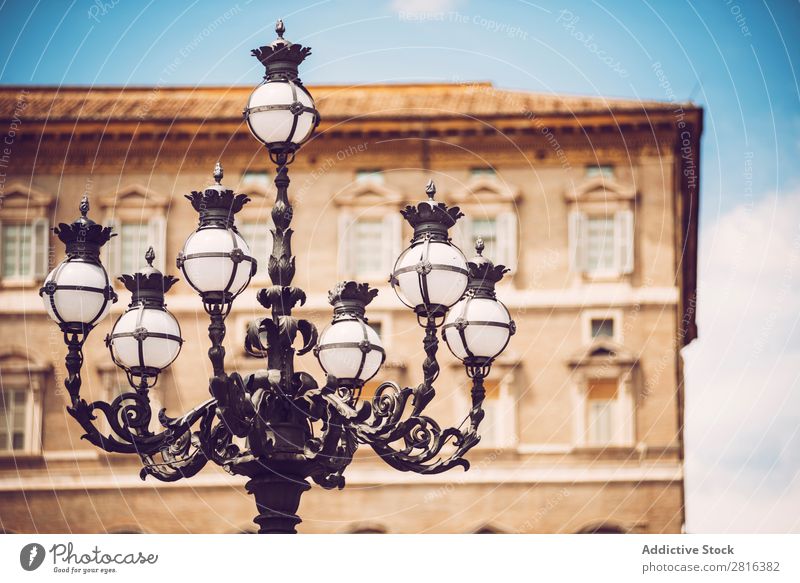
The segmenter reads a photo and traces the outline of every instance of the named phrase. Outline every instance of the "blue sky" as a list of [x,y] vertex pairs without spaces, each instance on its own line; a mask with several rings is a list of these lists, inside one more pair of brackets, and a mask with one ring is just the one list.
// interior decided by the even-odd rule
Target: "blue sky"
[[800,405],[798,315],[800,311],[800,164],[800,94],[797,67],[800,62],[800,4],[793,2],[758,3],[741,0],[653,2],[618,1],[584,2],[441,0],[303,1],[153,2],[124,0],[0,2],[0,84],[253,85],[262,72],[248,50],[272,39],[274,19],[284,17],[289,39],[313,46],[314,53],[302,70],[308,84],[488,80],[503,88],[563,93],[696,101],[707,111],[702,153],[700,287],[698,314],[702,338],[687,350],[687,484],[690,530],[796,530],[800,495]]

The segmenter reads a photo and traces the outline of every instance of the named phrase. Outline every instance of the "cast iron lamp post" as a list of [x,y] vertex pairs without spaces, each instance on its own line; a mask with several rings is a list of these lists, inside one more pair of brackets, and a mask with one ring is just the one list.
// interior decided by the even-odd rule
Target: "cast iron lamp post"
[[[177,357],[183,342],[177,320],[167,311],[163,296],[178,281],[152,267],[153,249],[146,254],[147,265],[137,273],[120,277],[133,299],[106,339],[113,361],[126,372],[131,389],[109,403],[81,399],[82,347],[88,335],[117,299],[100,260],[101,247],[115,234],[90,220],[87,197],[80,203],[81,216],[71,224],[61,224],[54,230],[66,247],[66,259],[51,272],[40,291],[48,314],[60,325],[67,348],[65,385],[72,400],[68,410],[86,432],[84,438],[105,451],[138,454],[144,464],[140,474],[171,482],[195,475],[211,460],[232,474],[248,476],[247,489],[256,499],[259,533],[293,533],[300,520],[296,513],[302,493],[310,488],[309,479],[326,489],[345,487],[344,473],[360,443],[369,445],[387,464],[399,470],[432,475],[459,466],[469,469],[464,454],[479,442],[478,427],[483,417],[484,379],[516,329],[507,309],[496,297],[494,288],[506,270],[482,257],[483,242],[477,243],[478,256],[468,262],[448,234],[463,213],[434,200],[435,188],[431,181],[426,189],[428,198],[400,212],[415,231],[410,246],[398,259],[389,280],[403,302],[413,309],[424,332],[423,382],[405,389],[392,382],[382,382],[370,403],[359,398],[363,384],[374,376],[385,360],[385,352],[366,315],[366,307],[378,292],[364,283],[341,281],[329,293],[334,319],[319,338],[313,323],[291,316],[294,307],[305,302],[305,292],[291,285],[296,268],[291,243],[288,165],[320,122],[314,101],[297,76],[298,67],[311,50],[283,39],[283,23],[277,22],[277,40],[252,52],[266,68],[265,80],[253,93],[243,114],[254,136],[264,144],[277,168],[272,251],[267,264],[272,285],[259,291],[256,298],[272,315],[250,323],[244,345],[249,354],[266,359],[266,368],[245,377],[225,369],[225,320],[236,297],[246,289],[257,263],[236,227],[235,215],[250,199],[222,186],[223,171],[217,163],[214,185],[186,196],[199,214],[199,227],[187,240],[176,261],[185,281],[199,294],[210,321],[211,398],[176,419],[159,410],[160,431],[152,432],[149,391],[154,390],[158,376]],[[440,368],[436,358],[439,329],[453,354],[462,361],[472,382],[470,410],[460,426],[443,429],[423,411],[432,398]],[[294,357],[313,350],[327,375],[323,384],[294,368]],[[104,436],[95,423],[100,411],[113,433]]]

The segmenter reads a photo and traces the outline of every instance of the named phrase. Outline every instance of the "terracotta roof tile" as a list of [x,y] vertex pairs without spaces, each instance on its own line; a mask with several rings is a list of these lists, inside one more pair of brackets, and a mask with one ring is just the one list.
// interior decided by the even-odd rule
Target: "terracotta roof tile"
[[[425,84],[346,86],[310,86],[324,120],[331,121],[362,117],[377,118],[414,118],[522,116],[532,112],[536,115],[594,113],[628,110],[671,110],[676,105],[664,102],[572,96],[512,91],[495,88],[489,83],[466,84]],[[30,87],[0,86],[0,110],[2,117],[11,118],[16,111],[29,120],[70,121],[145,121],[183,119],[241,120],[242,111],[252,87],[93,87]]]

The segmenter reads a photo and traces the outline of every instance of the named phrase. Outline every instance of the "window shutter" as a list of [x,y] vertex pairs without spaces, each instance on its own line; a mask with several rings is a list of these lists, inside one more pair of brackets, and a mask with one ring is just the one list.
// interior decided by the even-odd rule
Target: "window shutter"
[[569,213],[568,222],[568,231],[570,262],[570,269],[575,272],[585,272],[587,250],[586,223],[586,219],[584,213],[577,211],[573,211]]
[[351,277],[354,271],[352,245],[353,234],[352,223],[352,218],[350,214],[346,212],[342,212],[339,216],[338,223],[338,264],[339,276],[346,278]]
[[455,226],[451,232],[451,238],[454,244],[460,248],[468,260],[475,255],[472,223],[472,219],[468,216],[463,216],[457,221]]
[[498,249],[498,258],[490,258],[497,264],[505,265],[512,273],[516,271],[518,250],[518,237],[517,218],[516,213],[512,212],[499,213],[496,218],[496,237]]
[[165,269],[166,249],[166,219],[162,216],[156,216],[149,219],[148,226],[147,245],[153,247],[155,255],[155,267],[164,273]]
[[32,250],[31,255],[32,267],[31,272],[35,278],[40,279],[45,277],[48,273],[49,261],[49,223],[47,218],[42,217],[34,220],[32,224]]
[[383,247],[383,270],[388,280],[390,274],[398,257],[402,251],[402,217],[399,213],[390,211],[383,219],[383,224],[384,230],[382,239]]
[[110,279],[113,279],[119,275],[121,270],[121,260],[120,235],[118,231],[119,224],[111,218],[103,224],[107,227],[111,227],[113,231],[116,235],[112,237],[104,246],[105,252],[105,259],[104,263]]
[[617,266],[620,273],[628,274],[633,271],[634,261],[634,216],[632,210],[622,210],[615,213],[615,240],[617,244]]

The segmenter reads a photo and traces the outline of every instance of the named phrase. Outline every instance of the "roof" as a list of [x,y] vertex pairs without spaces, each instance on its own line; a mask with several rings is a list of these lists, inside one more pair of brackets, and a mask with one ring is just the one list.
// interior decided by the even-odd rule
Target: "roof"
[[[487,82],[468,83],[347,85],[309,86],[325,120],[348,119],[355,117],[390,118],[494,117],[594,113],[625,111],[670,111],[676,107],[676,103],[598,97],[570,96],[499,89]],[[140,121],[208,119],[227,120],[241,120],[243,108],[253,87],[128,87],[42,86],[36,87],[0,86],[0,109],[3,117],[12,118],[22,104],[25,120],[53,121]]]

